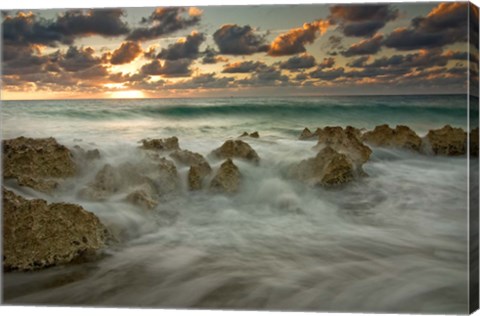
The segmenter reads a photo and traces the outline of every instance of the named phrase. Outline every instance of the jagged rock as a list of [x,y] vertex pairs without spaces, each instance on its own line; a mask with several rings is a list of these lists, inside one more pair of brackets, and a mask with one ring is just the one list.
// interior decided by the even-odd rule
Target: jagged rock
[[143,149],[154,150],[167,151],[176,150],[180,149],[178,139],[176,136],[168,138],[160,139],[143,139],[141,148]]
[[200,154],[186,150],[177,150],[170,154],[170,157],[175,161],[181,164],[188,166],[204,164],[208,164],[208,163],[204,157]]
[[476,128],[471,130],[470,135],[470,152],[472,156],[474,156],[478,157],[479,153],[479,129],[478,127]]
[[242,137],[246,137],[250,135],[246,132],[244,132],[239,136]]
[[179,188],[180,183],[179,182],[179,178],[176,166],[173,162],[165,158],[160,158],[158,165],[158,171],[159,175],[155,178],[155,182],[157,186],[159,194],[162,195],[168,194],[176,192]]
[[360,129],[353,127],[349,125],[347,127],[346,125],[345,131],[350,134],[355,136],[359,140],[361,140],[362,132]]
[[223,162],[210,184],[210,187],[212,191],[224,193],[234,193],[238,191],[240,184],[241,176],[240,172],[238,168],[231,159],[228,159],[224,162]]
[[72,148],[74,149],[74,154],[77,158],[78,155],[81,159],[87,160],[91,160],[100,159],[101,157],[100,152],[98,149],[86,150],[79,146],[80,145],[76,145]]
[[366,142],[375,146],[395,147],[413,150],[417,151],[420,150],[422,142],[421,138],[412,130],[409,127],[401,125],[397,125],[395,129],[390,128],[387,124],[376,126],[374,130],[367,132],[362,136],[362,140]]
[[315,136],[308,128],[304,128],[304,129],[299,137],[300,140],[304,140],[313,138]]
[[260,159],[258,155],[254,149],[247,143],[241,140],[227,140],[222,146],[212,151],[211,155],[219,159],[235,158],[239,158],[247,160],[256,163],[258,163]]
[[16,179],[20,185],[29,186],[37,190],[45,192],[49,192],[57,186],[55,179],[70,177],[76,173],[76,167],[71,153],[65,146],[61,145],[53,138],[36,139],[21,137],[3,141],[3,175],[5,179],[11,178]]
[[306,183],[313,186],[334,186],[349,182],[354,179],[355,171],[351,162],[346,155],[337,152],[329,146],[327,146],[321,150],[314,158],[307,159],[302,161],[298,164],[291,167],[288,173],[290,177]]
[[94,214],[85,210],[79,205],[63,203],[55,203],[49,204],[45,201],[40,199],[28,200],[3,188],[3,266],[5,270],[30,270],[68,263],[85,255],[93,253],[104,246],[109,234],[106,228]]
[[158,204],[158,201],[154,200],[146,191],[142,190],[136,190],[132,192],[126,197],[126,201],[127,201],[132,204],[140,207],[146,209],[151,209],[155,208]]
[[56,189],[59,185],[60,184],[56,181],[51,179],[38,179],[28,176],[18,176],[17,179],[18,185],[32,188],[40,192],[49,193],[50,193]]
[[239,136],[242,137],[247,137],[258,138],[260,137],[258,131],[254,131],[256,132],[253,132],[249,134],[246,132],[245,132],[241,135]]
[[443,128],[435,130],[430,130],[426,136],[425,140],[427,147],[430,147],[434,154],[439,155],[446,155],[451,156],[462,155],[466,153],[467,146],[466,144],[467,138],[467,134],[463,129],[459,128],[454,128],[449,125],[445,125]]
[[357,132],[352,128],[343,129],[342,127],[332,127],[328,126],[317,130],[318,136],[318,143],[315,148],[320,150],[328,146],[338,152],[346,155],[351,161],[356,169],[360,169],[363,164],[368,160],[372,152],[370,148],[361,142],[357,137]]

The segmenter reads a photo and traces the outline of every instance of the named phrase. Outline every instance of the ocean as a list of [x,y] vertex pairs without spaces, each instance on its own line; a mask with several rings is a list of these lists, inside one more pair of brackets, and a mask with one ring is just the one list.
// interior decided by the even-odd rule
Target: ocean
[[[312,188],[287,179],[284,171],[291,164],[313,156],[314,141],[298,141],[303,127],[352,126],[369,130],[380,124],[407,125],[421,135],[447,124],[467,130],[467,97],[463,95],[423,95],[419,96],[369,96],[264,98],[13,101],[3,102],[1,111],[3,138],[26,137],[53,137],[69,148],[99,149],[102,158],[82,170],[77,177],[67,180],[51,197],[5,180],[4,186],[26,196],[79,204],[97,215],[108,228],[121,233],[121,243],[107,249],[99,260],[26,273],[14,272],[4,274],[4,301],[8,304],[26,304],[275,310],[291,310],[368,312],[467,313],[468,268],[467,157],[429,156],[405,150],[372,147],[373,154],[363,168],[369,176],[337,189]],[[106,163],[116,166],[126,162],[136,165],[143,164],[138,148],[140,139],[178,136],[180,147],[206,156],[226,141],[246,132],[259,131],[260,138],[242,138],[256,150],[262,162],[257,166],[235,159],[242,175],[242,186],[237,194],[230,196],[203,191],[191,192],[186,189],[187,167],[177,167],[184,186],[179,194],[162,200],[154,210],[145,211],[123,201],[127,192],[119,192],[106,201],[96,202],[82,198],[79,193]],[[217,168],[221,162],[210,160],[212,167]],[[478,117],[478,109],[469,114]]]

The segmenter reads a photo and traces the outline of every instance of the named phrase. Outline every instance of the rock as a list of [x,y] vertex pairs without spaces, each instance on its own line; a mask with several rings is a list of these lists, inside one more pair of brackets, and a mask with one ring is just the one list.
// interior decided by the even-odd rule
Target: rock
[[240,184],[241,176],[240,172],[238,168],[231,159],[227,159],[220,167],[211,182],[210,185],[211,190],[215,192],[228,193],[234,193],[238,191]]
[[299,137],[300,141],[301,140],[311,139],[316,136],[307,128],[304,128],[304,129]]
[[237,158],[245,159],[245,160],[256,163],[259,163],[260,159],[258,155],[254,149],[247,143],[241,140],[227,140],[222,146],[212,151],[211,155],[218,159]]
[[143,139],[141,148],[143,149],[154,150],[167,151],[176,150],[180,149],[178,139],[177,137],[169,137],[171,138],[159,139]]
[[346,155],[337,152],[329,146],[327,146],[321,150],[314,158],[307,159],[302,161],[298,164],[291,167],[288,173],[290,177],[313,186],[334,186],[353,181],[355,173],[353,165]]
[[320,150],[328,146],[330,147],[339,153],[344,153],[353,164],[355,169],[360,169],[363,164],[368,160],[372,152],[370,148],[361,142],[356,136],[358,133],[352,128],[343,129],[342,127],[330,127],[328,126],[317,130],[318,136],[318,143],[315,148]]
[[155,179],[155,183],[157,187],[159,195],[171,194],[175,192],[179,189],[180,185],[178,173],[175,164],[171,161],[165,158],[160,158],[158,165],[158,175]]
[[20,185],[29,186],[35,189],[45,192],[49,192],[57,186],[55,179],[59,179],[73,176],[76,172],[76,167],[71,153],[65,146],[61,145],[53,138],[36,139],[20,137],[3,141],[3,175],[5,179],[12,178],[18,180]]
[[140,207],[144,209],[153,209],[158,205],[158,201],[154,200],[146,191],[142,190],[135,190],[126,197],[126,201],[127,201],[132,204]]
[[188,166],[206,164],[208,165],[208,163],[204,157],[200,154],[186,150],[177,150],[170,154],[171,158],[175,161],[181,164]]
[[397,125],[395,129],[390,128],[388,125],[385,124],[374,127],[376,128],[372,131],[366,132],[361,139],[366,142],[375,146],[394,147],[419,151],[421,147],[422,141],[420,137],[412,130],[409,127],[401,125]]
[[426,136],[425,140],[427,147],[430,147],[434,154],[439,155],[456,156],[465,154],[467,147],[466,143],[467,139],[467,134],[463,129],[459,128],[454,128],[449,125],[445,125],[443,128],[435,130],[430,130]]
[[5,270],[31,270],[68,263],[85,255],[91,254],[104,246],[109,234],[106,228],[94,214],[85,210],[79,205],[63,203],[55,203],[49,204],[45,201],[40,199],[28,200],[3,188],[3,265]]
[[239,136],[242,137],[246,137],[259,138],[259,134],[258,131],[256,131],[254,132],[249,134],[246,132],[245,132],[241,135]]
[[196,190],[201,190],[203,186],[204,179],[211,173],[211,167],[207,164],[199,164],[195,165],[192,165],[189,170],[188,175],[188,183],[189,189],[193,191]]
[[470,152],[472,156],[478,157],[479,153],[479,129],[478,127],[476,128],[471,130],[470,135]]
[[84,160],[92,160],[99,159],[101,158],[100,151],[97,149],[87,150],[87,151],[78,145],[75,145],[74,148],[74,155],[77,157],[79,157]]
[[244,132],[239,136],[242,137],[246,137],[250,135],[246,132]]
[[51,179],[38,179],[28,176],[22,176],[24,175],[17,177],[17,181],[20,186],[24,186],[32,188],[40,192],[49,193],[53,192],[59,185],[60,184],[56,181]]

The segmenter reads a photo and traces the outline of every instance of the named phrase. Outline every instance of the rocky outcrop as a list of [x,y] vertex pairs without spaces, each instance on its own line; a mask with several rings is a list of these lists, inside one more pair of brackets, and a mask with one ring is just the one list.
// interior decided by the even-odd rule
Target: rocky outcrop
[[176,150],[180,149],[178,139],[176,136],[168,138],[160,139],[143,139],[141,148],[144,149],[150,150],[165,151],[169,151]]
[[374,127],[376,128],[372,131],[369,131],[362,135],[362,140],[374,146],[387,147],[394,147],[419,151],[421,147],[422,141],[420,137],[412,130],[408,126],[398,125],[393,129],[386,124]]
[[245,132],[241,135],[239,136],[242,137],[247,137],[258,138],[260,137],[258,132],[256,131],[251,133],[250,134],[246,132]]
[[190,150],[177,150],[170,154],[170,156],[174,161],[183,165],[190,166],[194,165],[209,164],[206,160],[201,154],[189,151]]
[[478,157],[479,153],[479,129],[478,127],[476,128],[471,130],[470,135],[470,154],[473,156]]
[[357,136],[357,130],[352,128],[343,129],[342,127],[330,127],[329,126],[317,130],[318,134],[318,142],[316,149],[320,150],[326,147],[330,147],[339,153],[346,155],[356,169],[360,169],[363,164],[368,160],[372,152],[371,149],[360,141]]
[[316,135],[309,130],[309,129],[305,127],[300,136],[299,135],[299,140],[302,140],[313,139]]
[[314,158],[307,159],[302,161],[298,164],[291,167],[288,172],[289,177],[293,178],[300,181],[313,186],[334,186],[346,183],[352,181],[356,173],[352,164],[346,155],[337,152],[329,146],[327,146],[321,150]]
[[75,145],[73,148],[73,152],[74,156],[79,158],[83,160],[91,160],[100,159],[101,157],[100,151],[97,149],[86,150],[80,146],[79,145]]
[[139,189],[132,192],[126,197],[126,201],[141,208],[146,209],[153,209],[158,205],[158,201],[154,200],[149,193],[148,193],[144,190]]
[[3,266],[5,270],[31,270],[68,263],[85,255],[90,254],[103,247],[109,235],[108,231],[95,215],[85,210],[79,205],[63,203],[55,203],[49,204],[45,201],[40,199],[28,200],[3,188]]
[[425,145],[428,148],[436,155],[443,155],[452,156],[463,155],[466,153],[467,145],[467,134],[463,129],[459,128],[454,128],[449,125],[445,125],[443,128],[435,130],[430,130],[424,139]]
[[259,163],[260,159],[258,155],[254,149],[247,143],[241,140],[227,140],[222,146],[212,151],[211,155],[218,159],[239,158],[255,163]]
[[231,159],[227,159],[220,167],[212,180],[210,184],[210,189],[215,192],[224,193],[234,193],[238,191],[240,184],[241,180],[241,176],[240,172],[238,168]]
[[190,167],[188,174],[188,186],[190,190],[198,190],[202,189],[205,178],[210,174],[212,170],[209,164],[205,158],[201,155],[187,150],[177,150],[170,155],[176,162]]
[[175,164],[171,161],[165,158],[161,158],[158,163],[157,167],[158,175],[155,176],[155,183],[157,187],[158,193],[160,195],[165,195],[177,192],[180,186],[179,176]]
[[17,179],[20,185],[25,185],[44,192],[49,192],[58,186],[58,180],[64,178],[73,176],[76,172],[76,167],[70,151],[64,146],[60,144],[53,138],[36,139],[20,137],[3,141],[3,177],[6,179]]

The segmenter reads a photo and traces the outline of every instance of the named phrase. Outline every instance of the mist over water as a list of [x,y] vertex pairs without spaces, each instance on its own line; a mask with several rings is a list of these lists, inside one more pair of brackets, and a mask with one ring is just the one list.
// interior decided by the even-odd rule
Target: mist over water
[[[150,100],[21,101],[4,103],[2,111],[3,137],[54,137],[69,148],[78,145],[86,149],[99,148],[102,157],[91,166],[84,167],[77,178],[66,181],[53,196],[47,196],[7,181],[7,187],[25,196],[76,203],[97,215],[107,227],[121,237],[120,243],[108,249],[99,260],[27,273],[8,273],[4,275],[4,299],[7,304],[26,304],[209,308],[378,312],[465,313],[467,309],[467,176],[467,157],[433,157],[402,150],[373,148],[373,154],[363,168],[370,176],[338,189],[310,188],[285,177],[285,169],[290,164],[315,155],[314,142],[296,140],[302,129],[336,125],[370,129],[379,124],[406,124],[423,137],[430,128],[439,128],[446,124],[467,129],[465,96],[389,96],[385,97],[348,97],[244,99]],[[186,167],[177,166],[182,182],[181,193],[163,198],[155,210],[145,211],[122,201],[128,192],[120,192],[104,202],[93,202],[80,197],[79,192],[107,162],[116,167],[125,161],[140,166],[145,163],[138,147],[140,139],[178,136],[181,148],[207,155],[229,138],[238,137],[243,131],[260,133],[260,139],[244,138],[262,158],[259,167],[235,159],[243,177],[240,192],[232,196],[203,192],[189,192],[186,188]],[[208,159],[214,170],[222,163]]]

